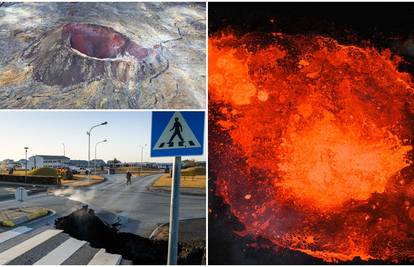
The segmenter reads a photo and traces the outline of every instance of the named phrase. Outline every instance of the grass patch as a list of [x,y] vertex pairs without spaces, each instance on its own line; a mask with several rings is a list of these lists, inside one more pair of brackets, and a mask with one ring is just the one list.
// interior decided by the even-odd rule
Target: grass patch
[[92,175],[91,174],[90,179],[88,182],[87,175],[75,174],[77,175],[73,175],[73,179],[62,179],[61,181],[62,185],[66,185],[75,187],[79,187],[90,186],[101,182],[105,179],[101,176],[97,175]]
[[204,167],[189,167],[191,168],[182,169],[182,176],[205,176],[206,174],[206,168]]
[[[206,188],[206,176],[204,175],[198,175],[194,176],[190,176],[192,177],[186,176],[181,176],[180,182],[182,188],[198,188],[202,189]],[[151,185],[154,187],[171,187],[172,178],[171,178],[169,174],[164,174]]]
[[31,220],[45,216],[48,214],[48,210],[44,208],[39,208],[38,210],[34,211],[28,215],[29,220]]
[[[82,180],[88,177],[88,175],[80,174],[75,174],[74,176],[73,174],[73,179],[76,180]],[[98,175],[92,175],[91,173],[90,178],[92,180],[103,180],[103,177]]]
[[38,168],[27,172],[28,175],[33,176],[48,176],[55,177],[57,176],[57,172],[56,169],[52,168]]

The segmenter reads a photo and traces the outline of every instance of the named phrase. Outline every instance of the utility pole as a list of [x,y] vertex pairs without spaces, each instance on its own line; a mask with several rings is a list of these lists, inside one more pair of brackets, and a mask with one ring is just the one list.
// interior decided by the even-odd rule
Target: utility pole
[[101,143],[107,142],[106,138],[105,140],[103,140],[99,142],[98,141],[95,145],[95,155],[94,168],[94,172],[96,176],[96,169],[97,153],[97,145]]
[[25,184],[27,184],[27,152],[29,148],[28,147],[24,147],[25,151]]
[[143,167],[142,169],[143,163],[143,152],[144,148],[148,145],[146,144],[142,145],[140,145],[141,149],[141,163],[139,176],[142,176],[142,171]]
[[92,126],[88,132],[87,130],[88,140],[88,181],[90,181],[90,171],[91,173],[90,168],[90,141],[91,131],[95,128],[99,126],[105,125],[109,124],[108,123],[106,120],[105,122]]
[[181,166],[181,156],[176,156],[174,162],[173,172],[172,189],[171,195],[170,218],[169,226],[168,253],[168,260],[167,265],[177,265],[178,242],[179,220],[180,198],[180,188]]

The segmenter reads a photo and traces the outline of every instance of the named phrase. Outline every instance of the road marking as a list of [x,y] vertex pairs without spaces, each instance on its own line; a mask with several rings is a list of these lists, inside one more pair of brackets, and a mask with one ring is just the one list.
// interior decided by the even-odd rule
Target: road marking
[[6,264],[28,251],[56,235],[62,232],[62,230],[47,230],[43,232],[17,245],[1,253],[0,254],[0,265],[2,265]]
[[22,226],[6,232],[0,233],[0,244],[6,241],[22,234],[32,230],[33,229],[25,226]]
[[119,262],[120,264],[122,258],[121,255],[115,254],[110,254],[105,251],[105,249],[102,249],[98,251],[88,264],[89,265],[119,265]]
[[35,265],[60,265],[86,243],[86,241],[83,241],[72,238],[70,238],[64,242],[34,264]]

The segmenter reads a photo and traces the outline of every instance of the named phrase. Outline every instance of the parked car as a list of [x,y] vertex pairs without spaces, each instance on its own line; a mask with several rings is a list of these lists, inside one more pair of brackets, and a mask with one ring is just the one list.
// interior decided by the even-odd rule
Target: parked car
[[89,170],[94,170],[91,168],[83,167],[79,167],[81,168],[78,168],[79,173],[82,174],[87,174],[91,171]]
[[81,168],[80,168],[76,166],[68,166],[68,167],[71,171],[73,174],[79,174],[81,172]]

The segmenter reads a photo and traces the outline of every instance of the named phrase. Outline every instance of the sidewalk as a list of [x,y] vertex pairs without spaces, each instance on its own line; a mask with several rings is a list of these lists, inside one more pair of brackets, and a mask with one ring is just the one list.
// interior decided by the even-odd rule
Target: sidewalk
[[[206,189],[194,188],[180,188],[180,194],[184,195],[197,196],[205,196],[206,194]],[[159,191],[160,192],[170,193],[171,191],[171,187],[157,187],[151,186],[147,189],[150,191],[155,192]]]
[[[190,242],[196,240],[202,240],[206,241],[206,218],[195,218],[191,219],[184,219],[179,221],[179,242]],[[150,239],[157,240],[163,240],[168,241],[169,231],[169,223],[165,223],[160,225],[156,228],[154,230],[149,237]]]
[[41,207],[23,207],[19,208],[12,208],[1,210],[0,211],[0,226],[9,227],[13,227],[20,224],[39,218],[45,216],[49,213],[49,210],[45,208]]
[[[181,194],[190,195],[194,195],[199,196],[206,195],[206,185],[207,181],[205,175],[198,175],[194,176],[181,176],[180,183],[180,190]],[[148,189],[151,191],[158,191],[170,193],[171,191],[171,187],[172,179],[169,174],[164,174],[153,182],[151,186]]]

